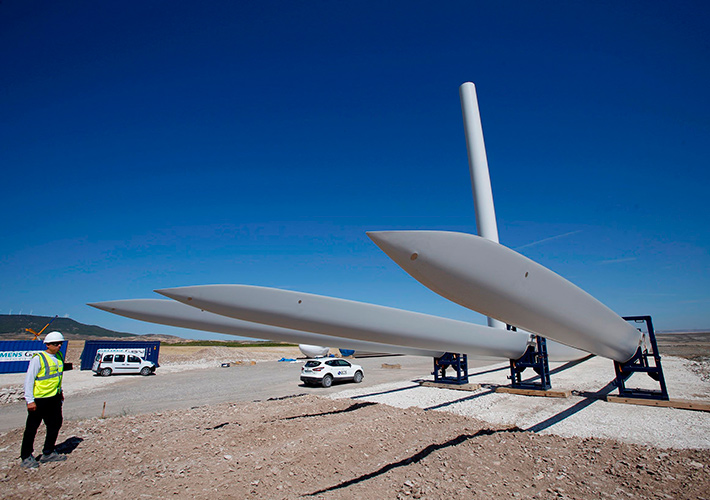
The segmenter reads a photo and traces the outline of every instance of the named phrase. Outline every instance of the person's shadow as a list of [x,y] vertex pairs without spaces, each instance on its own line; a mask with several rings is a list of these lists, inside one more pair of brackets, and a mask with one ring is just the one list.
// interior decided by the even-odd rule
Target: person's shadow
[[69,454],[77,448],[79,444],[84,440],[81,438],[76,436],[72,436],[56,446],[55,451],[61,454]]

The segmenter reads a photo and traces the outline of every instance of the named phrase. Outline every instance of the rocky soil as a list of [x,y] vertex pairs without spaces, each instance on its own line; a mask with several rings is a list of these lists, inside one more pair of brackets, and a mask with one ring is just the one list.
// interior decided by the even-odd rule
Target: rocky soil
[[53,498],[94,498],[110,495],[120,498],[320,498],[324,499],[347,498],[458,498],[477,499],[506,498],[710,498],[710,452],[695,450],[663,450],[624,444],[609,440],[569,438],[535,434],[512,428],[494,427],[477,420],[446,413],[412,408],[404,410],[378,404],[301,395],[285,399],[200,407],[184,411],[71,422],[66,422],[59,439],[69,458],[65,463],[45,464],[31,472],[18,467],[17,452],[21,428],[0,436],[0,490],[4,499],[39,498],[51,490]]

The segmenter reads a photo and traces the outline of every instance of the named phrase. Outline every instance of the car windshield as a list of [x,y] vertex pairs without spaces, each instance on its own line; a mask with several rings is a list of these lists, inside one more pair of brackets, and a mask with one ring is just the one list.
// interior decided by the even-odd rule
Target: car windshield
[[318,366],[322,363],[319,361],[311,360],[306,362],[305,367],[311,368],[314,367]]

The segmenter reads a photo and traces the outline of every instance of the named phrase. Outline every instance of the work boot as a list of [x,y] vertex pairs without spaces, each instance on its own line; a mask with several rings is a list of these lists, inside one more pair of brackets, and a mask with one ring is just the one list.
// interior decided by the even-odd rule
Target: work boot
[[21,467],[31,469],[40,467],[38,461],[33,457],[35,456],[30,455],[30,456],[22,460],[21,465]]
[[54,451],[48,454],[42,454],[39,460],[40,463],[53,462],[64,461],[67,459],[66,455],[60,455]]

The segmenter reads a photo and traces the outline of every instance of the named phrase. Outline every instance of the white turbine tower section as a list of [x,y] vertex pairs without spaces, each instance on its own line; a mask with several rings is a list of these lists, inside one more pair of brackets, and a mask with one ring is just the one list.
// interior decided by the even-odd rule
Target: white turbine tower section
[[625,362],[635,354],[643,334],[589,294],[547,268],[504,246],[470,234],[439,231],[384,231],[367,233],[369,237],[389,256],[415,279],[435,292],[450,300],[473,310],[562,343],[620,362]]
[[231,335],[292,343],[296,342],[314,345],[323,344],[339,348],[355,349],[361,351],[416,355],[430,357],[440,357],[444,352],[418,349],[402,346],[387,345],[282,328],[240,320],[200,310],[172,300],[156,299],[128,299],[87,304],[95,308],[129,318],[158,324]]
[[[477,356],[517,359],[525,352],[530,336],[519,332],[507,332],[503,336],[499,330],[485,326],[419,313],[359,302],[279,289],[242,285],[205,285],[157,290],[156,292],[189,305],[221,315],[281,327],[318,333],[335,332],[338,336],[367,341],[438,351],[454,352]],[[583,357],[588,354],[550,341],[548,348],[550,359],[564,361]]]
[[[463,118],[475,210],[476,223],[479,236],[498,243],[499,239],[488,164],[475,85],[469,81],[461,85],[459,89]],[[501,329],[507,329],[506,324],[488,316],[487,321],[489,326]]]

